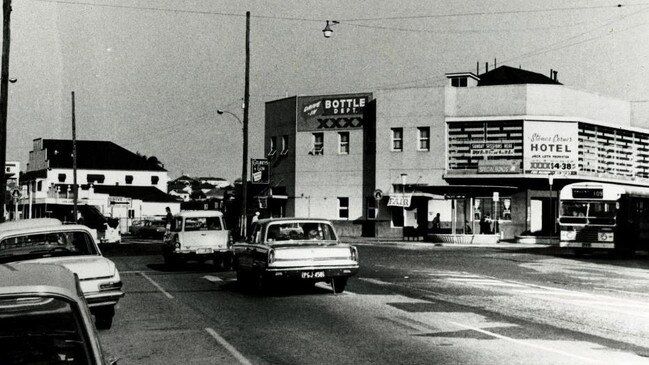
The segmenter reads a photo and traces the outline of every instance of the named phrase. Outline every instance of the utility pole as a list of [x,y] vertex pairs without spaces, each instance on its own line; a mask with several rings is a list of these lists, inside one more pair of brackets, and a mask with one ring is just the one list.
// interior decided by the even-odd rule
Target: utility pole
[[245,68],[245,84],[244,99],[243,122],[243,140],[242,175],[241,179],[242,183],[242,197],[241,216],[242,214],[241,231],[242,235],[245,239],[247,235],[246,227],[247,225],[247,195],[248,143],[249,103],[250,105],[249,84],[250,62],[250,11],[246,11],[246,44],[245,49],[246,53]]
[[78,213],[77,208],[78,196],[77,173],[77,159],[76,136],[76,127],[75,104],[75,96],[74,91],[71,92],[72,116],[72,147],[73,169],[73,221],[78,224],[78,218],[77,220]]
[[12,10],[11,5],[11,0],[3,0],[3,36],[2,59],[2,64],[0,74],[0,165],[2,169],[2,178],[0,178],[0,194],[2,194],[2,204],[0,204],[0,222],[5,222],[6,195],[6,176],[5,172],[6,160],[7,124],[7,107],[8,93],[9,71],[10,32],[10,14]]

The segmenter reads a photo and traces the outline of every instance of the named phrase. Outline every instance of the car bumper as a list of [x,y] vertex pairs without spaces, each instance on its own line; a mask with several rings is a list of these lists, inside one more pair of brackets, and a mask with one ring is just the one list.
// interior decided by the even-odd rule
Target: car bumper
[[309,267],[287,268],[269,268],[265,270],[265,275],[269,278],[281,280],[283,279],[290,280],[324,280],[341,277],[349,277],[357,274],[358,270],[358,266],[346,267],[323,267],[311,266]]
[[207,248],[206,250],[194,249],[176,249],[170,253],[179,256],[187,257],[192,256],[198,257],[211,255],[215,255],[232,254],[232,250],[225,248]]
[[569,248],[587,248],[608,249],[614,249],[616,245],[612,242],[588,242],[566,241],[560,241],[560,247]]
[[113,291],[106,291],[98,292],[84,293],[84,296],[89,307],[95,307],[113,305],[117,304],[120,298],[124,297],[125,293],[120,290],[115,290]]

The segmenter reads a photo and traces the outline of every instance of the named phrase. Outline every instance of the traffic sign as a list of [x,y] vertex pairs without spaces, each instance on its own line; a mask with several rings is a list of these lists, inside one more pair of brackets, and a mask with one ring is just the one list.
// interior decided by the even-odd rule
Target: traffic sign
[[22,195],[21,190],[17,188],[13,188],[15,189],[12,189],[11,194],[12,198],[16,200],[20,199]]
[[383,198],[383,194],[382,190],[378,189],[377,188],[374,192],[373,197],[374,195],[375,200],[381,200]]

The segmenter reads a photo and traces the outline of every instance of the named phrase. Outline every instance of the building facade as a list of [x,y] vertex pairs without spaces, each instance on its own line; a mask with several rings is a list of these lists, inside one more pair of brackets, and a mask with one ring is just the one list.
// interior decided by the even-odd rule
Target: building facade
[[[475,235],[489,231],[500,238],[512,238],[522,235],[557,235],[556,219],[559,213],[558,192],[566,184],[578,181],[601,181],[640,186],[649,184],[649,109],[648,103],[631,102],[573,89],[560,84],[554,73],[549,76],[504,66],[482,74],[447,73],[448,86],[381,90],[370,93],[374,98],[363,113],[363,123],[352,124],[347,116],[336,119],[320,108],[332,100],[354,96],[340,95],[289,98],[266,103],[266,150],[271,163],[271,185],[286,190],[285,204],[271,199],[276,215],[319,216],[335,220],[352,234],[387,236],[402,236],[405,227],[428,232],[436,215],[440,215],[439,233]],[[486,230],[480,223],[487,216],[493,221]]]

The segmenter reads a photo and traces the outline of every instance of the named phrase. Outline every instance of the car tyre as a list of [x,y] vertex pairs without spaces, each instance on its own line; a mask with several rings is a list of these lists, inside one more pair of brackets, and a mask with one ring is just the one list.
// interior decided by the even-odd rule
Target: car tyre
[[335,293],[340,293],[344,292],[348,279],[347,277],[342,277],[340,278],[333,278],[332,281],[332,286]]
[[164,254],[163,256],[165,265],[170,267],[174,267],[178,265],[180,260],[178,258],[173,255],[169,254]]
[[101,308],[96,310],[95,317],[95,324],[97,329],[102,330],[110,329],[112,326],[113,319],[115,312],[113,305],[109,307]]

